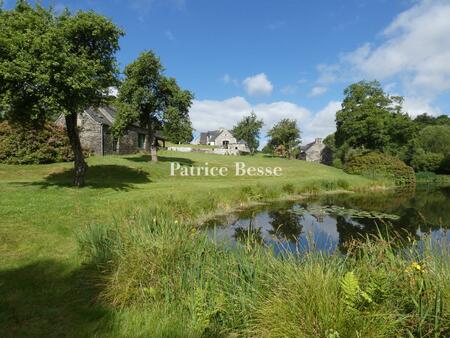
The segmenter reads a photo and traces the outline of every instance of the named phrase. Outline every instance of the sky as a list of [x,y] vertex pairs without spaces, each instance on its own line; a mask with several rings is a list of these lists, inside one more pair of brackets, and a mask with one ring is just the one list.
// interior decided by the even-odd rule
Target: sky
[[[197,133],[222,127],[231,128],[243,117],[253,111],[266,122],[261,135],[264,144],[266,131],[282,118],[296,118],[304,143],[333,132],[335,128],[335,112],[339,110],[345,88],[352,83],[362,80],[379,80],[387,93],[405,96],[404,108],[412,117],[425,112],[433,115],[450,114],[450,0],[180,0],[42,0],[45,6],[53,5],[57,12],[68,6],[71,11],[92,9],[112,19],[127,34],[120,40],[121,49],[117,55],[121,70],[144,50],[152,50],[159,55],[168,75],[175,77],[183,88],[191,90],[196,95],[189,114]],[[12,7],[14,0],[5,0],[6,7]]]

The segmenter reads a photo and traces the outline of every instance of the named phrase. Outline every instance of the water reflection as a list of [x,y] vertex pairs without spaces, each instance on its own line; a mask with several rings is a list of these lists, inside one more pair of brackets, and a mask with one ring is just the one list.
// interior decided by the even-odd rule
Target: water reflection
[[[235,242],[277,244],[281,243],[283,247],[293,250],[308,250],[312,245],[321,250],[332,251],[338,248],[342,252],[346,252],[346,244],[354,239],[381,234],[385,235],[394,233],[404,239],[409,238],[420,239],[424,233],[431,233],[434,238],[450,241],[450,223],[450,186],[441,188],[419,188],[414,191],[399,191],[388,193],[378,193],[359,195],[332,195],[306,200],[299,202],[277,203],[248,209],[230,216],[226,219],[216,219],[209,223],[214,230],[214,236],[217,240],[230,239]],[[393,220],[374,217],[364,217],[365,213],[361,211],[370,211],[377,215],[381,213],[397,217]]]

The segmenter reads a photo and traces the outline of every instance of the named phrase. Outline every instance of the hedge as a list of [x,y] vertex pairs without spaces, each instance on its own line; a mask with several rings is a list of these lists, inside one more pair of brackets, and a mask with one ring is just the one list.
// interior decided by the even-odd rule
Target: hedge
[[37,128],[18,126],[13,126],[5,122],[0,122],[0,163],[13,164],[40,164],[69,161],[73,161],[74,157],[65,130],[53,124],[48,123],[41,128]]
[[357,156],[353,158],[346,164],[345,171],[350,174],[356,174],[366,176],[372,178],[387,178],[394,181],[397,186],[415,185],[416,181],[415,173],[413,169],[398,158],[377,152],[371,152],[366,154]]

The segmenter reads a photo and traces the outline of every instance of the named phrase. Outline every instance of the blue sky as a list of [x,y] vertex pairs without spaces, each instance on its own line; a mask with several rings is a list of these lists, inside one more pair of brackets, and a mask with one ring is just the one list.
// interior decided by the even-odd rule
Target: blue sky
[[[152,49],[160,56],[168,74],[177,78],[181,86],[196,93],[190,116],[197,131],[222,127],[230,128],[244,115],[253,110],[266,121],[265,131],[283,117],[296,118],[306,142],[317,136],[325,136],[334,129],[334,114],[339,107],[344,88],[351,83],[363,79],[379,79],[388,92],[405,96],[405,108],[412,116],[424,112],[435,114],[450,113],[450,0],[314,0],[307,1],[285,0],[112,0],[56,0],[42,2],[46,5],[53,4],[58,11],[66,5],[71,9],[92,9],[109,17],[126,32],[118,57],[122,67],[137,57],[142,50]],[[7,0],[6,5],[11,7],[13,0]]]

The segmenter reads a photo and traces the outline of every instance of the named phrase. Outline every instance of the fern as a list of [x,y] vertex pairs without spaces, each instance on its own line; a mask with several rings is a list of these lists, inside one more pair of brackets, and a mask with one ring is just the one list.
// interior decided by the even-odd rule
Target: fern
[[370,290],[367,291],[367,292],[361,289],[358,279],[352,271],[347,273],[346,274],[341,282],[341,286],[343,293],[343,298],[344,302],[349,308],[354,310],[359,309],[363,306],[372,303],[373,301]]
[[356,309],[360,292],[359,282],[353,271],[346,273],[341,282],[341,286],[343,294],[343,298],[344,302],[349,308]]

